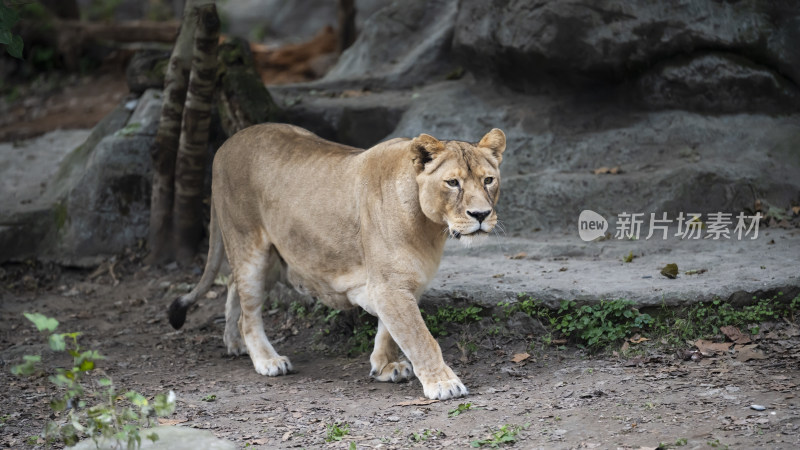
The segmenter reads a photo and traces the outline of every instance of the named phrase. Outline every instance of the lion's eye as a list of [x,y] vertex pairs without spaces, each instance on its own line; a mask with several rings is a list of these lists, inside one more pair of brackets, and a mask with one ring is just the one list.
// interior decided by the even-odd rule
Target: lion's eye
[[493,183],[494,179],[493,177],[486,177],[484,180],[484,184],[487,185],[489,185]]
[[458,187],[459,185],[459,181],[456,179],[449,179],[451,180],[446,180],[446,182],[449,186],[454,187]]

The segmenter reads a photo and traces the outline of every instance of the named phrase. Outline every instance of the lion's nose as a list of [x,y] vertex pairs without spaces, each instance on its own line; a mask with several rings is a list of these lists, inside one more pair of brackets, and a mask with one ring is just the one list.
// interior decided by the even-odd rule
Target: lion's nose
[[483,222],[483,221],[491,212],[490,210],[482,211],[469,211],[468,209],[467,214],[470,216],[475,218],[479,223]]

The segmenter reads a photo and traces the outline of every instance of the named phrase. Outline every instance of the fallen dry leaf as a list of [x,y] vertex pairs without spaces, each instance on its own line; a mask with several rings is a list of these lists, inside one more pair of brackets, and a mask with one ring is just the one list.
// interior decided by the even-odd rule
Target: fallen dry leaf
[[715,343],[711,341],[701,339],[694,342],[693,343],[704,356],[710,356],[719,353],[723,353],[727,352],[730,348],[732,344],[731,342],[721,343]]
[[698,275],[707,272],[707,269],[698,269],[696,270],[690,270],[683,273],[686,275]]
[[677,264],[671,263],[666,265],[661,269],[660,273],[664,276],[671,279],[675,279],[679,273]]
[[800,215],[800,206],[794,206],[791,208],[794,215]]
[[174,425],[186,422],[189,420],[185,418],[166,419],[168,418],[158,418],[158,423],[161,425]]
[[594,169],[593,173],[597,175],[600,174],[617,174],[622,172],[618,166],[611,167],[607,167],[603,166],[598,168]]
[[628,351],[628,350],[630,346],[628,342],[626,340],[622,345],[620,350],[623,354]]
[[529,358],[531,354],[525,353],[517,353],[519,354],[514,354],[511,360],[511,362],[518,363],[523,361]]
[[524,252],[521,252],[509,257],[509,259],[516,260],[520,259],[524,259],[528,255]]
[[743,362],[748,361],[754,359],[765,359],[766,355],[761,351],[756,349],[757,344],[753,344],[751,345],[737,345],[734,350],[736,351],[736,359]]
[[649,340],[648,338],[641,337],[637,335],[629,339],[630,342],[634,344],[638,344]]
[[743,333],[737,328],[733,326],[724,326],[720,328],[720,331],[732,341],[736,344],[747,344],[751,342],[751,340],[749,336]]
[[439,402],[439,400],[435,400],[429,399],[422,397],[414,400],[410,400],[402,402],[395,404],[395,406],[422,406],[431,404]]

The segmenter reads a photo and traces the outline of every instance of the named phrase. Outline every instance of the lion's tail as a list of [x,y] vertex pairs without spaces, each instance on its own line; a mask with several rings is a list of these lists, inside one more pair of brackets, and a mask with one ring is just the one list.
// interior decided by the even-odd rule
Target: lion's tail
[[197,300],[197,298],[205,294],[212,285],[219,270],[225,254],[221,233],[218,226],[213,199],[212,198],[210,210],[209,237],[209,246],[208,255],[204,272],[199,282],[192,291],[175,299],[170,306],[168,310],[168,316],[170,324],[176,329],[180,329],[183,325],[185,321],[188,308],[192,306]]

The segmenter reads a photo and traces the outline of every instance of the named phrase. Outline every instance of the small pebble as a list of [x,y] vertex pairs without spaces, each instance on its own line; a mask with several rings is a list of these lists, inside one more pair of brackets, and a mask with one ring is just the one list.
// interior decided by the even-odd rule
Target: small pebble
[[387,420],[390,422],[398,422],[400,421],[400,417],[396,416],[392,415],[394,416],[391,416],[387,417]]
[[752,409],[758,411],[763,411],[767,408],[765,406],[756,404],[754,404],[749,407]]

